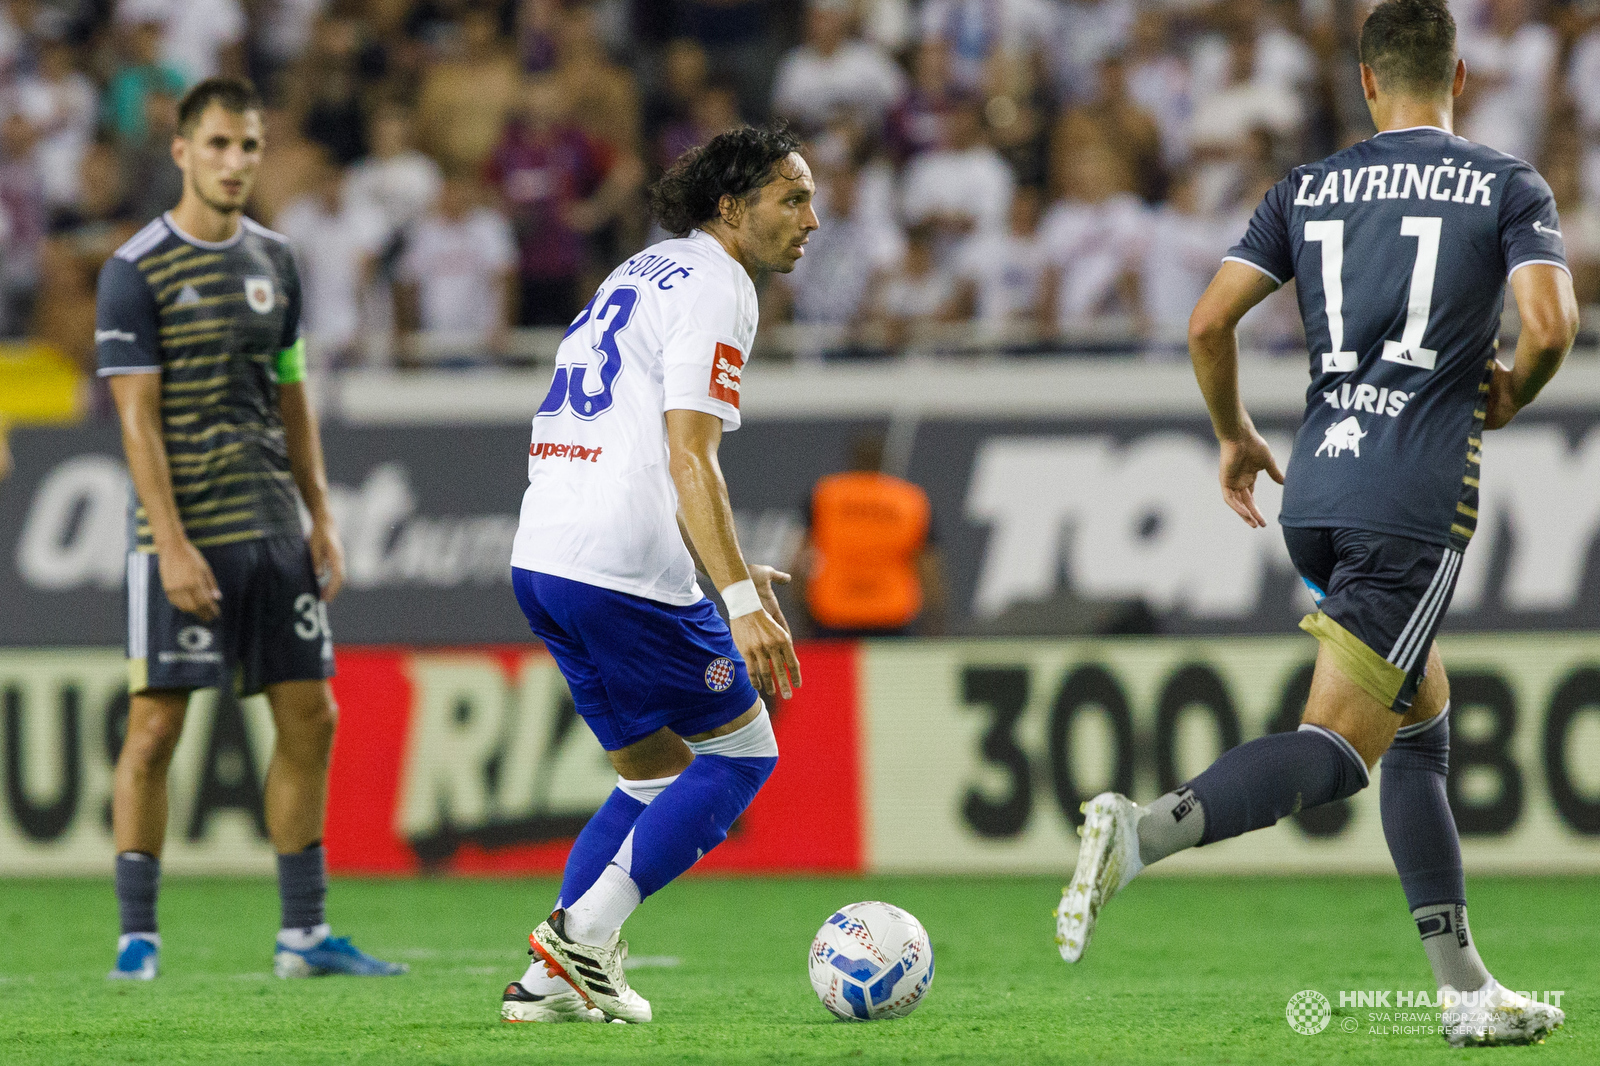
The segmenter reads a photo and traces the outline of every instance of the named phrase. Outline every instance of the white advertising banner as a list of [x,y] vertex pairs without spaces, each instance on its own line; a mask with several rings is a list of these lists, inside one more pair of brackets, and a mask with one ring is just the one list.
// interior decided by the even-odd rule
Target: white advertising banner
[[[860,671],[868,867],[878,872],[1070,872],[1076,857],[1075,816],[1081,801],[1110,788],[1145,802],[1202,771],[1226,746],[1297,725],[1309,687],[1315,643],[1298,637],[1227,639],[1126,638],[1077,641],[875,642],[863,647]],[[1440,644],[1453,685],[1450,791],[1468,872],[1600,871],[1600,639],[1588,634],[1455,636]],[[1393,870],[1380,821],[1378,772],[1370,786],[1351,799],[1300,813],[1267,830],[1181,854],[1154,868],[1162,872],[1379,872]]]
[[[111,873],[115,851],[111,834],[112,769],[127,719],[127,664],[120,649],[31,650],[0,649],[0,775],[4,784],[4,817],[0,817],[0,874]],[[265,698],[221,699],[215,689],[194,694],[170,771],[168,829],[162,862],[168,873],[271,873],[275,870],[273,850],[266,837],[261,795],[275,732]]]

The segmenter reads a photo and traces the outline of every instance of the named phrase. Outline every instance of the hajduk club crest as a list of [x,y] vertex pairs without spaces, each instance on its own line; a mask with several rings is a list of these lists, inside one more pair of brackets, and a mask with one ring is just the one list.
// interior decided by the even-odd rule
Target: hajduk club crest
[[261,314],[270,313],[275,303],[273,284],[269,277],[259,276],[244,277],[244,285],[247,302],[252,310]]

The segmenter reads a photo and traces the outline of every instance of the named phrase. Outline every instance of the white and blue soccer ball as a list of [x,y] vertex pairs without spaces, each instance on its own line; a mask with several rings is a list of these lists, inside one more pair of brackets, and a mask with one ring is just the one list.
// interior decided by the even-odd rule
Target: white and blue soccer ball
[[808,965],[811,983],[822,1004],[837,1017],[852,1022],[904,1017],[916,1009],[931,984],[934,973],[933,951],[927,932],[912,914],[887,903],[873,901],[848,904],[826,920],[813,942]]

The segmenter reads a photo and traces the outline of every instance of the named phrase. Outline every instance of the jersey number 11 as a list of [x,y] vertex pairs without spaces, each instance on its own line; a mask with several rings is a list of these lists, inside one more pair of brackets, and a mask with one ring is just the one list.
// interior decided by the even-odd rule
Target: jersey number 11
[[[1401,236],[1417,238],[1417,251],[1412,273],[1405,323],[1400,341],[1385,340],[1382,359],[1427,370],[1434,369],[1438,351],[1422,347],[1431,309],[1431,301],[1440,244],[1442,218],[1427,216],[1404,216],[1401,222]],[[1357,369],[1358,353],[1344,350],[1343,291],[1342,281],[1344,220],[1321,220],[1304,223],[1304,241],[1321,243],[1323,287],[1331,350],[1323,355],[1323,371],[1327,373],[1349,372]]]

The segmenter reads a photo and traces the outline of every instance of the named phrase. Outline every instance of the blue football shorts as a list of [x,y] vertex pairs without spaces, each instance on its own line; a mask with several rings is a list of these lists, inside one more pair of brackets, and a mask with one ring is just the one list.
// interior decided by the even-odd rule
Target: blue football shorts
[[1285,543],[1293,563],[1318,604],[1318,612],[1303,619],[1299,626],[1316,636],[1351,680],[1396,713],[1407,714],[1425,672],[1429,652],[1450,603],[1463,555],[1448,547],[1391,534],[1355,529],[1283,527]]
[[759,699],[727,626],[709,599],[681,607],[513,566],[513,590],[534,634],[544,642],[567,682],[577,710],[607,751],[620,750],[666,727],[683,737],[707,732],[736,719]]

